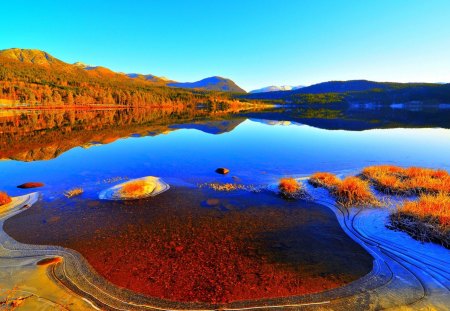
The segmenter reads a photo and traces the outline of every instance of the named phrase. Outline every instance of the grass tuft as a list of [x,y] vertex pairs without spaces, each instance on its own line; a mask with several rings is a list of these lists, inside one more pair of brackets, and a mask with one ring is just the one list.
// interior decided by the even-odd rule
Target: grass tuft
[[0,206],[10,203],[12,200],[6,192],[0,192]]
[[351,176],[346,178],[339,183],[334,191],[334,194],[337,198],[337,202],[342,205],[347,207],[352,206],[379,205],[379,203],[373,194],[369,186],[369,183],[357,177]]
[[432,194],[436,194],[440,192],[450,193],[450,176],[446,170],[436,170],[425,168],[414,167],[404,168],[388,165],[381,165],[379,166],[371,166],[363,169],[362,176],[366,178],[380,191],[388,194],[411,195],[419,195],[425,193]]
[[71,198],[80,195],[84,192],[83,188],[79,187],[78,188],[74,188],[64,192],[64,196],[68,198]]
[[127,183],[123,185],[119,192],[120,192],[121,196],[126,197],[139,197],[147,194],[147,182],[143,180],[138,180],[134,181],[128,182]]
[[316,187],[324,187],[328,189],[336,189],[336,188],[342,181],[335,175],[331,173],[325,172],[317,172],[310,176],[309,180],[309,183]]
[[422,194],[417,201],[413,201],[409,200],[402,203],[397,206],[397,212],[391,215],[391,225],[406,232],[415,238],[422,241],[431,241],[438,242],[450,249],[450,195],[446,193],[441,192],[436,194]]

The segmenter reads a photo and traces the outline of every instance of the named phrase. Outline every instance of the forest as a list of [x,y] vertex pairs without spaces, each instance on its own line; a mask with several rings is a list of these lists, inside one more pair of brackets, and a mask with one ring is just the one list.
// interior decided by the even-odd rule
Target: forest
[[226,93],[214,91],[192,90],[166,87],[164,83],[141,79],[133,79],[124,74],[116,73],[106,68],[100,67],[93,67],[88,70],[58,60],[45,53],[48,62],[33,62],[38,57],[44,58],[41,51],[35,51],[28,62],[11,57],[9,49],[0,54],[0,99],[3,103],[18,104],[29,106],[63,106],[68,107],[95,106],[134,107],[155,105],[160,106],[182,104],[189,104],[228,103],[242,101],[247,101],[234,99],[230,93]]

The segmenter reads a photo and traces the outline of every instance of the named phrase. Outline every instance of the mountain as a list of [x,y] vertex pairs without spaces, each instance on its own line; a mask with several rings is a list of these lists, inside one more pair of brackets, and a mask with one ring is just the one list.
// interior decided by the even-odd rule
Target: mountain
[[2,50],[0,52],[0,56],[14,60],[24,63],[38,65],[47,67],[56,66],[70,66],[70,65],[59,60],[55,58],[49,54],[43,51],[30,49],[10,48],[12,49]]
[[202,89],[207,90],[222,91],[240,93],[246,93],[246,91],[241,88],[237,85],[231,80],[223,77],[213,76],[215,77],[210,77],[199,81],[193,82],[187,82],[183,83],[177,82],[173,83],[169,83],[166,85],[173,87],[193,89]]
[[[206,90],[214,89],[214,81],[198,86],[199,90],[195,90],[167,87],[172,81],[151,75],[127,74],[116,72],[101,66],[89,66],[80,62],[73,64],[66,63],[43,51],[38,50],[16,49],[0,50],[0,99],[13,103],[23,103],[47,106],[83,106],[92,107],[98,105],[108,106],[137,107],[152,105],[168,106],[182,102],[195,105],[209,105],[214,110],[216,105],[229,104],[238,104],[241,102],[228,93],[212,94]],[[215,81],[217,85],[222,85],[222,89],[236,90],[237,86],[230,80],[221,78],[221,81]]]
[[135,73],[130,73],[125,75],[133,79],[139,79],[154,82],[166,83],[171,80],[164,77],[159,77],[154,75],[148,74],[147,75]]
[[387,103],[417,101],[437,102],[446,103],[450,102],[450,84],[424,83],[405,83],[383,82],[377,82],[365,80],[351,80],[349,81],[329,81],[290,91],[278,91],[262,93],[254,93],[243,96],[243,98],[269,100],[281,100],[286,103],[303,104],[322,104],[345,103],[371,101],[381,103]]
[[253,90],[249,92],[250,94],[259,93],[273,92],[280,91],[287,91],[299,89],[305,87],[303,86],[294,86],[284,85],[282,86],[272,86],[264,87],[259,89]]
[[60,73],[64,72],[73,75],[82,77],[88,76],[101,79],[110,79],[119,80],[123,82],[134,80],[150,84],[161,86],[165,85],[173,87],[192,89],[193,88],[201,90],[209,90],[246,93],[245,91],[235,84],[232,80],[219,77],[214,77],[208,78],[192,83],[179,83],[163,77],[159,77],[151,74],[128,73],[130,74],[115,72],[107,68],[100,66],[94,66],[88,65],[82,62],[78,62],[71,64],[62,61],[56,58],[44,51],[32,49],[27,49],[11,48],[13,49],[0,50],[0,64],[7,62],[14,61],[19,62],[25,65],[34,65],[49,68]]

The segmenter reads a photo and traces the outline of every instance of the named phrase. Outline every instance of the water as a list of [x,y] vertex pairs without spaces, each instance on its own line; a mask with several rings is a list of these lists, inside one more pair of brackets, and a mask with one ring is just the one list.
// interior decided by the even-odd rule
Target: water
[[[264,190],[284,176],[302,177],[317,171],[356,173],[365,166],[380,164],[430,167],[450,170],[450,130],[443,128],[371,128],[362,131],[327,129],[341,127],[340,120],[327,120],[327,126],[323,128],[303,124],[317,124],[316,116],[307,123],[284,114],[241,111],[208,113],[182,110],[163,113],[157,111],[87,112],[78,114],[62,112],[48,113],[12,114],[0,119],[1,136],[0,189],[14,196],[30,192],[15,187],[31,180],[47,184],[39,190],[43,195],[39,203],[5,222],[5,231],[23,243],[59,245],[75,249],[84,255],[99,273],[117,285],[153,296],[181,301],[225,302],[257,298],[277,297],[315,292],[343,285],[368,273],[371,268],[372,258],[342,231],[333,214],[325,207],[305,201],[285,201],[273,192]],[[129,202],[107,202],[98,200],[99,192],[125,179],[142,177],[150,175],[161,177],[173,187],[155,198]],[[242,191],[224,193],[197,186],[213,182],[253,185],[263,190],[257,193]],[[74,187],[82,187],[85,193],[73,199],[64,198],[63,192]],[[214,172],[220,166],[231,170],[225,177]]]
[[[419,166],[450,169],[450,129],[378,129],[362,131],[326,130],[299,124],[281,125],[272,125],[259,121],[245,119],[231,131],[215,135],[195,129],[174,129],[165,134],[143,137],[126,137],[105,145],[96,145],[89,148],[75,147],[51,160],[26,162],[8,160],[0,162],[0,188],[15,194],[23,193],[14,186],[29,181],[40,181],[53,186],[52,191],[59,192],[70,186],[80,186],[119,176],[133,178],[149,175],[158,176],[173,182],[203,183],[218,180],[224,182],[233,181],[232,176],[239,177],[242,183],[257,184],[274,183],[280,176],[305,176],[317,171],[353,171],[368,165],[387,163],[404,166]],[[225,177],[219,176],[214,172],[217,167],[228,167],[232,173]]]

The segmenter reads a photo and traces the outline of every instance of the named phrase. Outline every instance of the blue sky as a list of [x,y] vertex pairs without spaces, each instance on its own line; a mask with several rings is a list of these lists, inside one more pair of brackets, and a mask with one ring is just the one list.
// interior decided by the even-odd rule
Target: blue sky
[[367,79],[379,81],[409,81],[450,82],[450,0],[333,0],[213,1],[202,0],[180,1],[112,1],[22,1],[2,2],[1,9],[3,13],[0,22],[0,49],[13,47],[41,49],[66,62],[82,61],[88,64],[105,66],[116,71],[149,73],[181,81],[192,81],[215,75],[228,77],[247,90],[269,85],[307,85],[328,80]]

